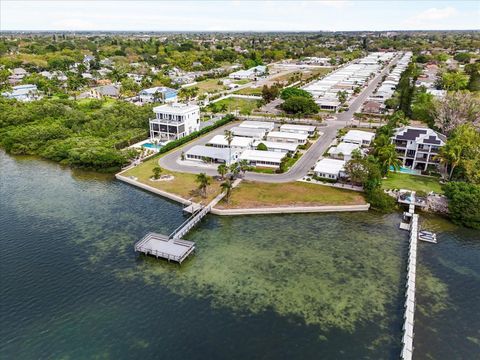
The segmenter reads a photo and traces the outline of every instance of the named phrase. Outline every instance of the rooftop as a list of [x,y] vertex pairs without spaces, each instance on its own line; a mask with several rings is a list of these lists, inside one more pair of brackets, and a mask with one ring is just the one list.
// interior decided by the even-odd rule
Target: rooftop
[[276,162],[280,163],[283,158],[285,157],[285,153],[279,152],[268,151],[252,150],[246,150],[240,155],[240,159],[250,160],[257,161],[263,161]]
[[179,103],[176,103],[172,104],[166,104],[154,107],[153,110],[156,113],[178,114],[185,114],[189,113],[193,111],[199,111],[200,109],[198,105],[194,105]]
[[[234,136],[232,141],[231,144],[232,147],[248,147],[252,144],[252,139],[247,137],[244,137]],[[228,146],[228,142],[225,137],[224,135],[215,135],[212,139],[208,141],[208,144],[213,144],[217,145]]]
[[308,134],[296,133],[288,132],[276,131],[272,131],[268,133],[267,137],[284,138],[288,139],[307,140],[308,136]]
[[[185,152],[185,155],[190,155],[194,156],[205,157],[213,159],[220,159],[229,162],[230,156],[230,149],[226,148],[220,148],[208,146],[200,145],[196,145],[191,148]],[[234,152],[231,154],[234,155]]]
[[343,138],[344,142],[345,140],[354,141],[370,141],[375,137],[375,133],[358,130],[351,130],[347,132],[347,133]]
[[314,169],[315,172],[319,172],[331,174],[337,174],[344,169],[345,161],[341,160],[332,159],[324,158],[317,163]]

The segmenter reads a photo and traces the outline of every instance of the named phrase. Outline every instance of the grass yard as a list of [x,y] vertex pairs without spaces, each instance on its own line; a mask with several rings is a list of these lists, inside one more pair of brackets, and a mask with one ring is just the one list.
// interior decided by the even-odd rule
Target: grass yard
[[224,99],[210,105],[209,106],[210,108],[214,107],[218,109],[224,104],[226,105],[228,111],[230,112],[235,110],[239,110],[240,114],[245,115],[250,113],[254,110],[259,108],[259,100],[238,98],[230,97],[231,98]]
[[195,86],[199,88],[199,95],[202,95],[206,93],[213,93],[225,90],[227,89],[223,84],[219,86],[219,80],[221,79],[209,79],[201,81],[194,85]]
[[407,174],[390,172],[387,179],[382,181],[382,188],[387,189],[404,189],[416,191],[422,191],[427,192],[433,191],[439,194],[443,194],[443,191],[439,183],[437,178],[431,177],[419,176]]
[[261,96],[262,94],[262,88],[260,87],[252,88],[254,87],[248,87],[236,91],[234,92],[235,94],[246,95],[256,95]]
[[223,201],[216,207],[223,208],[242,208],[265,207],[282,206],[286,207],[291,206],[310,206],[333,205],[357,205],[366,203],[361,193],[327,186],[302,182],[280,183],[264,183],[243,181],[237,188],[233,189],[229,206]]
[[307,71],[303,71],[302,74],[302,80],[306,80],[314,77],[318,75],[318,76],[322,76],[327,74],[331,72],[332,70],[332,68],[312,68],[314,69],[310,69]]
[[220,182],[212,179],[211,184],[207,189],[207,197],[203,198],[197,191],[199,185],[195,182],[196,174],[180,173],[170,171],[163,169],[162,175],[170,174],[174,176],[174,179],[170,181],[151,181],[150,178],[153,174],[153,168],[157,165],[158,157],[155,158],[148,160],[141,164],[124,172],[122,175],[127,176],[133,176],[137,177],[138,181],[158,189],[174,194],[178,195],[185,199],[190,199],[196,202],[202,202],[206,204],[211,201],[214,197],[220,193]]

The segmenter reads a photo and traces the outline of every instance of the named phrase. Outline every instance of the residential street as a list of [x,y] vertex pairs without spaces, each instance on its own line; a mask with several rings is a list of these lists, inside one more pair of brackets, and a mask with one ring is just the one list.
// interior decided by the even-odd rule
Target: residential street
[[[319,127],[320,131],[324,133],[294,165],[288,172],[281,174],[266,174],[251,172],[245,173],[245,179],[254,181],[275,183],[290,182],[302,178],[309,171],[328,148],[331,142],[335,139],[338,130],[348,125],[353,116],[359,109],[368,96],[370,96],[381,80],[382,76],[387,72],[391,65],[396,63],[398,57],[393,60],[391,64],[372,80],[368,86],[351,104],[348,111],[337,114],[337,120],[327,121],[327,125]],[[166,155],[159,159],[159,165],[167,170],[174,171],[192,173],[197,173],[204,172],[212,176],[217,175],[217,171],[213,169],[205,168],[194,166],[182,165],[177,162],[183,152],[195,145],[205,145],[214,135],[223,134],[225,130],[237,125],[238,124],[230,124],[223,127],[216,129],[207,135],[180,149],[174,151]]]

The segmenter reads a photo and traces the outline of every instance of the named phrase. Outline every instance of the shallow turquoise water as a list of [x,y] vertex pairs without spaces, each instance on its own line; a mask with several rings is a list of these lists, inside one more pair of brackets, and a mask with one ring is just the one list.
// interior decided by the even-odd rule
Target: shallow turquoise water
[[[103,176],[65,169],[57,165],[31,158],[11,158],[0,152],[0,285],[2,289],[0,300],[0,358],[13,359],[61,358],[82,359],[98,358],[113,359],[227,359],[261,358],[266,359],[397,359],[400,348],[406,242],[406,234],[397,230],[399,215],[379,216],[373,213],[293,215],[228,218],[209,216],[187,238],[198,242],[198,254],[181,267],[133,254],[133,243],[149,231],[168,233],[183,221],[181,206]],[[425,266],[423,277],[425,291],[421,291],[415,348],[418,355],[437,359],[472,358],[478,353],[479,314],[475,311],[479,294],[479,243],[474,232],[458,228],[433,216],[427,220],[439,237],[439,245],[421,244],[419,259]],[[457,346],[445,341],[453,337]]]

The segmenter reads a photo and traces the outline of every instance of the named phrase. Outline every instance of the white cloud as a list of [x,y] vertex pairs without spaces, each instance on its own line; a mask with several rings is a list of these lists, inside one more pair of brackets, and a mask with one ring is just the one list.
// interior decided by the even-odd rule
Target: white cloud
[[458,15],[459,13],[456,8],[450,7],[443,8],[430,8],[411,17],[405,21],[405,24],[412,26],[417,26],[421,27],[428,26],[434,23],[438,24],[438,21],[443,20],[449,19]]

